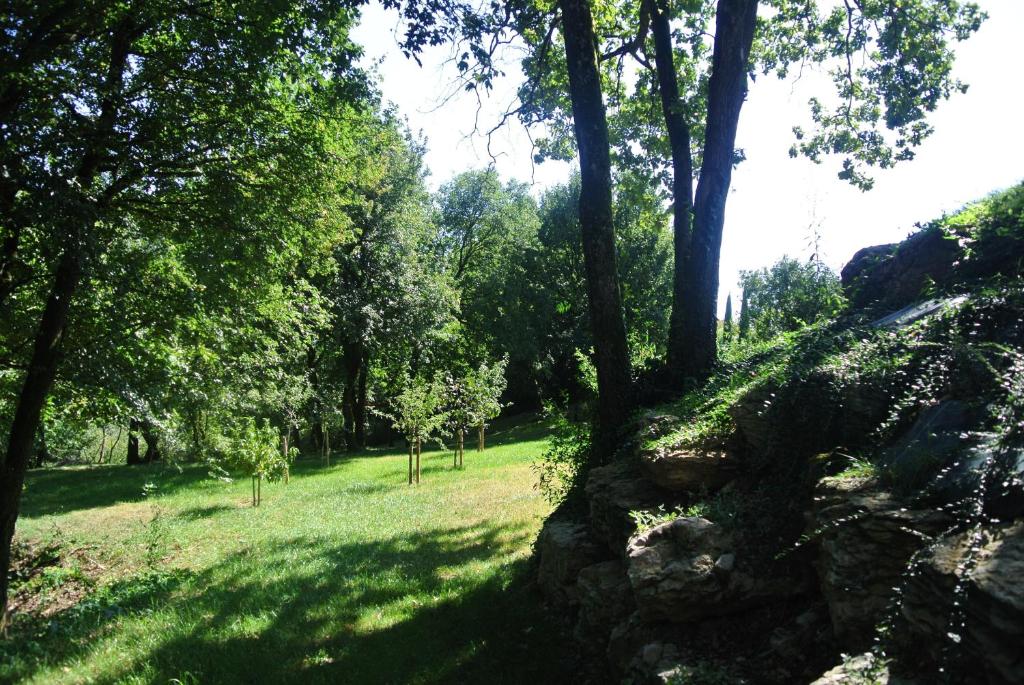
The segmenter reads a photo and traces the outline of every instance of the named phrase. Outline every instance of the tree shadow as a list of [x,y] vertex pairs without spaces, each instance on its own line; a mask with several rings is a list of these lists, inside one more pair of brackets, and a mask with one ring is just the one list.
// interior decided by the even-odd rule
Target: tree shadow
[[[145,635],[144,648],[133,647],[111,671],[89,674],[98,683],[115,682],[130,676],[163,682],[189,674],[202,682],[497,683],[571,682],[573,663],[569,639],[544,612],[528,578],[527,561],[511,554],[526,545],[527,527],[484,524],[455,526],[400,538],[339,544],[327,539],[305,537],[256,543],[240,554],[192,575],[170,595],[162,591],[133,600],[142,611],[170,612],[159,635]],[[45,663],[58,668],[104,646],[99,644],[117,634],[137,644],[142,635],[131,634],[153,628],[153,617],[134,617],[130,610],[116,629],[88,622],[89,629],[43,648]],[[486,572],[473,571],[499,559],[498,567]],[[30,672],[16,675],[28,677],[40,671],[41,663]]]
[[194,488],[201,481],[208,479],[207,471],[202,465],[192,464],[180,467],[158,463],[132,466],[120,465],[36,469],[29,471],[26,478],[25,493],[21,502],[19,516],[29,518],[106,506],[123,502],[135,502],[143,499],[143,487],[148,483],[154,483],[160,496],[186,488]]

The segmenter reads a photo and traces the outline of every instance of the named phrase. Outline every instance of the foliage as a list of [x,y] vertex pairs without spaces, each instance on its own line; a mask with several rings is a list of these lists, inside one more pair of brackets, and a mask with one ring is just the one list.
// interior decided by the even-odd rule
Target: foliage
[[[299,453],[293,446],[287,455],[282,453],[278,431],[265,420],[258,424],[253,418],[246,418],[239,421],[222,440],[221,451],[224,462],[229,468],[240,470],[255,481],[267,480],[272,482],[281,479],[288,473],[289,465]],[[253,506],[260,504],[258,494],[254,491]]]
[[581,492],[586,466],[589,460],[591,451],[591,430],[589,421],[572,420],[566,413],[549,406],[544,415],[553,422],[553,431],[549,446],[531,466],[537,477],[537,487],[545,499],[553,505],[560,504]]
[[420,376],[406,379],[405,388],[392,399],[393,414],[381,414],[391,420],[392,426],[411,442],[426,442],[432,438],[441,441],[441,430],[448,418],[445,410],[446,398],[445,384],[438,379],[428,381]]
[[749,319],[748,328],[753,330],[748,334],[759,340],[768,340],[783,332],[794,331],[819,320],[833,317],[842,307],[844,302],[838,276],[825,265],[817,261],[802,262],[788,257],[784,257],[770,267],[740,273],[740,284],[747,304],[745,310]]

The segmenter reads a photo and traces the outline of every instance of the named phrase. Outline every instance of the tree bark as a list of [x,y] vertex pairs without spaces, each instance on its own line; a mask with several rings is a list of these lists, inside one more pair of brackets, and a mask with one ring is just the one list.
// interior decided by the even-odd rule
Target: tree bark
[[464,466],[464,432],[461,426],[458,430],[457,441],[458,459],[458,463],[460,469]]
[[747,92],[747,72],[756,19],[758,0],[719,0],[717,13],[711,77],[709,82],[707,122],[702,167],[694,203],[695,217],[692,238],[683,269],[685,297],[680,308],[680,327],[685,344],[684,355],[678,360],[679,371],[684,377],[703,378],[711,371],[717,359],[716,316],[720,256],[725,207],[731,179],[739,114]]
[[598,387],[597,427],[593,454],[601,462],[613,453],[620,429],[634,407],[629,354],[618,278],[613,217],[610,148],[605,110],[602,96],[592,15],[589,0],[560,0],[575,135],[579,152],[581,176],[579,214]]
[[126,463],[129,465],[135,465],[143,463],[139,453],[139,436],[140,422],[134,418],[130,418],[128,426],[127,448]]
[[655,49],[655,62],[662,110],[670,143],[673,175],[673,240],[674,258],[672,311],[670,321],[667,357],[670,383],[682,380],[681,370],[686,353],[687,341],[683,328],[682,307],[687,297],[685,272],[686,260],[691,241],[693,200],[693,172],[690,127],[680,94],[674,60],[668,7],[665,0],[645,0],[649,5]]
[[364,349],[361,359],[361,366],[358,383],[358,387],[353,415],[355,424],[354,429],[354,439],[356,447],[361,450],[366,447],[366,435],[368,408],[367,404],[368,400],[369,355]]
[[409,452],[408,471],[408,484],[411,485],[413,484],[413,470],[414,448],[414,443],[413,439],[407,439]]
[[158,435],[152,423],[145,419],[142,423],[142,435],[146,442],[146,451],[144,457],[145,463],[152,463],[161,459],[161,455],[158,444],[159,440]]
[[82,267],[77,235],[72,235],[55,270],[54,283],[42,315],[29,367],[23,382],[11,425],[5,459],[0,467],[0,560],[0,625],[5,625],[11,548],[25,475],[32,452],[43,406],[55,376],[72,298],[81,276]]

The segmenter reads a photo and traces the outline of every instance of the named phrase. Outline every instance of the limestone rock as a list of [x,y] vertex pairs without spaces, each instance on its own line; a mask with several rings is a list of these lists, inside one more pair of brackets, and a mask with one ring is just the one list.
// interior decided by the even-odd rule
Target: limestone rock
[[922,544],[922,537],[940,533],[950,524],[947,516],[933,509],[916,510],[907,508],[889,493],[880,491],[869,481],[861,479],[825,478],[819,484],[815,493],[815,508],[812,525],[819,535],[818,571],[823,594],[827,602],[835,636],[840,647],[850,651],[864,649],[870,645],[877,622],[881,619],[910,557]]
[[577,578],[582,569],[599,561],[608,555],[603,548],[592,536],[586,524],[556,517],[552,517],[546,521],[538,537],[537,546],[539,561],[537,576],[538,584],[542,592],[549,601],[561,605],[574,605],[578,603]]
[[606,466],[595,468],[590,472],[585,488],[590,505],[590,520],[592,528],[598,538],[605,542],[614,554],[624,557],[627,543],[637,527],[630,515],[631,511],[653,509],[665,503],[665,494],[641,474],[636,463],[631,460],[618,460]]
[[717,525],[700,517],[681,517],[640,534],[631,540],[628,549],[628,574],[640,617],[644,620],[686,623],[709,617],[734,613],[770,598],[785,596],[799,590],[799,584],[788,580],[761,580],[748,575],[737,568],[733,540]]
[[641,471],[655,484],[668,490],[680,492],[694,492],[703,489],[714,491],[720,489],[736,477],[736,462],[724,451],[705,451],[664,448],[657,448],[644,451],[640,455]]
[[943,646],[953,640],[967,652],[970,661],[980,665],[989,683],[1007,684],[1024,682],[1024,584],[1024,523],[1019,522],[1008,528],[987,534],[974,555],[974,566],[966,583],[964,625],[950,625],[954,592],[969,545],[966,534],[959,535],[937,546],[925,559],[907,585],[901,609],[909,634],[905,640],[918,649],[927,649],[932,662],[938,661]]
[[634,610],[634,603],[624,563],[618,559],[599,563],[583,568],[578,575],[577,586],[580,607],[575,635],[579,640],[591,640],[606,641],[616,625],[627,619]]

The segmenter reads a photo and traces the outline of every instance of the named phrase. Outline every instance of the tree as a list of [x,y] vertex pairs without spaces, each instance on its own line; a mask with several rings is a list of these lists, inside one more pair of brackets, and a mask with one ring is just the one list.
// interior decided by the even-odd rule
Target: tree
[[612,453],[619,439],[618,432],[634,407],[634,393],[629,371],[630,359],[621,302],[617,266],[612,205],[612,181],[609,137],[601,86],[593,18],[588,0],[559,0],[570,99],[581,173],[579,215],[585,265],[590,319],[598,381],[597,430],[593,447],[599,459],[605,459]]
[[748,302],[748,291],[744,288],[742,291],[738,330],[738,339],[743,340],[748,337],[750,326],[750,314]]
[[[827,153],[844,155],[840,177],[864,188],[871,187],[865,166],[887,167],[913,157],[913,149],[932,131],[925,118],[943,98],[964,87],[951,76],[952,41],[965,39],[977,29],[984,16],[973,3],[916,1],[897,4],[875,0],[837,4],[821,12],[814,0],[725,0],[670,3],[659,0],[639,0],[632,2],[593,2],[571,7],[573,23],[591,28],[581,46],[600,55],[599,63],[585,65],[596,103],[603,88],[611,105],[611,136],[578,140],[581,158],[604,159],[594,149],[610,144],[617,167],[640,167],[668,180],[675,207],[675,263],[672,318],[667,356],[669,375],[676,380],[707,375],[716,359],[716,307],[719,261],[727,193],[733,166],[743,159],[734,142],[749,73],[756,69],[785,76],[792,64],[820,64],[830,68],[837,95],[834,107],[815,97],[810,103],[815,132],[794,131],[798,141],[790,154],[803,154],[817,161]],[[571,154],[565,95],[573,95],[574,72],[582,73],[568,33],[563,36],[566,60],[559,62],[553,5],[527,2],[517,6],[514,22],[491,21],[492,31],[503,31],[511,24],[531,48],[522,65],[528,81],[519,91],[519,101],[511,110],[526,124],[549,123],[550,136],[539,138],[540,157],[565,157]],[[591,126],[599,117],[579,109],[573,100],[572,115],[575,125]],[[626,56],[633,56],[641,70],[635,78],[622,66]],[[770,9],[759,22],[756,14],[761,4]],[[560,4],[562,23],[567,21],[566,5]],[[484,70],[492,62],[480,58]]]
[[820,319],[834,316],[845,303],[839,277],[826,266],[817,260],[802,262],[788,257],[784,257],[770,267],[740,273],[740,282],[746,304],[747,328],[755,339],[767,340],[783,332],[797,330]]
[[448,419],[444,409],[446,396],[444,383],[436,379],[429,381],[421,377],[407,377],[404,388],[392,401],[393,413],[380,413],[390,420],[394,428],[402,434],[408,442],[409,456],[408,481],[410,485],[420,482],[421,470],[420,466],[422,443],[432,438],[439,438],[439,432]]
[[251,478],[252,486],[252,504],[255,508],[261,504],[261,487],[264,479],[272,482],[287,476],[289,464],[297,455],[297,449],[293,447],[284,453],[279,446],[279,432],[265,420],[259,426],[252,417],[244,419],[230,434],[223,444],[224,461],[228,466],[242,471]]
[[490,365],[483,363],[475,370],[466,375],[463,381],[469,425],[476,426],[478,431],[478,451],[482,452],[485,447],[485,433],[487,421],[496,417],[500,414],[502,407],[500,399],[507,385],[505,373],[508,362],[507,358]]
[[731,293],[727,296],[723,326],[723,340],[728,343],[732,341],[733,335],[733,317],[731,297]]
[[[71,5],[54,7],[21,3],[3,17],[1,105],[5,125],[0,152],[4,225],[1,306],[9,306],[16,283],[49,283],[20,385],[12,414],[0,481],[0,611],[6,606],[7,571],[23,481],[44,404],[56,376],[71,312],[82,284],[123,222],[128,207],[168,216],[181,213],[182,207],[162,202],[195,188],[228,191],[227,197],[208,206],[227,209],[231,202],[305,167],[307,177],[320,166],[315,127],[281,127],[284,119],[302,122],[304,113],[317,111],[319,97],[352,97],[361,90],[360,78],[349,79],[355,52],[346,35],[354,15],[340,4],[310,4],[276,0],[240,7],[214,0],[200,10],[188,3],[169,0],[72,11]],[[26,244],[54,245],[26,279],[13,279]],[[235,240],[239,259],[255,256],[257,241]]]

